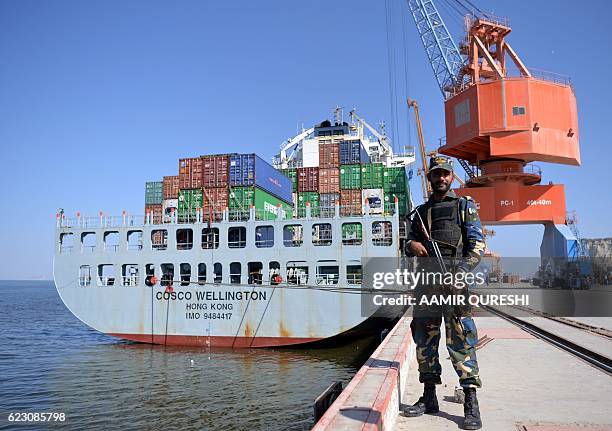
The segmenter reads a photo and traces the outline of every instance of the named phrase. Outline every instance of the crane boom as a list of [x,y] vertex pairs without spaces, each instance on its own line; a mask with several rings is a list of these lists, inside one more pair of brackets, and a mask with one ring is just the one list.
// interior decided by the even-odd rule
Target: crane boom
[[461,84],[461,70],[464,65],[464,60],[459,51],[449,31],[437,10],[432,0],[407,0],[419,34],[440,89],[445,99],[452,90]]

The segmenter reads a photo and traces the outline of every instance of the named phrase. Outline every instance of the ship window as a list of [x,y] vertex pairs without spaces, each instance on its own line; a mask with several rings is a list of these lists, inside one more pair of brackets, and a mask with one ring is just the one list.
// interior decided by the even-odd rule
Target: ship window
[[74,245],[74,237],[73,233],[62,233],[60,236],[60,253],[65,254],[71,253],[73,249]]
[[277,285],[281,283],[282,279],[280,272],[280,266],[279,262],[275,261],[271,261],[269,264],[269,273],[268,280],[271,285]]
[[228,230],[228,248],[242,248],[246,247],[246,228],[242,226],[236,227],[230,227]]
[[139,283],[139,268],[137,264],[123,264],[122,267],[122,286],[137,286]]
[[263,264],[260,262],[248,262],[248,284],[262,284],[262,278]]
[[152,230],[151,235],[152,249],[157,250],[166,250],[168,242],[168,234],[167,230],[163,229],[156,230]]
[[192,249],[193,243],[193,229],[177,229],[176,233],[177,249],[180,250],[188,250]]
[[115,231],[111,231],[107,232],[104,232],[104,250],[107,251],[112,252],[116,252],[118,251],[119,243],[119,232]]
[[521,115],[525,115],[525,113],[526,111],[524,106],[513,106],[512,109],[512,114],[515,116]]
[[205,263],[199,263],[198,266],[198,284],[204,284],[206,281],[207,274],[206,265]]
[[342,245],[360,245],[362,242],[362,224],[358,222],[354,222],[350,223],[342,223]]
[[215,249],[219,247],[219,228],[203,228],[202,231],[202,249]]
[[180,266],[180,278],[181,282],[180,285],[183,286],[187,286],[190,284],[191,274],[191,265],[188,263],[181,263]]
[[327,246],[332,244],[332,227],[330,223],[321,223],[319,224],[314,224],[312,227],[312,244],[316,246]]
[[130,250],[142,250],[143,246],[143,232],[139,230],[135,231],[128,231],[127,236],[127,244],[128,242],[127,249]]
[[283,229],[283,242],[286,247],[300,247],[303,243],[303,230],[302,225],[297,224],[295,225],[285,225]]
[[95,251],[96,243],[96,236],[95,232],[85,232],[81,234],[81,246],[82,252],[87,252],[92,253]]
[[319,261],[316,270],[316,284],[321,285],[333,285],[338,284],[339,272],[339,267],[335,261]]
[[360,265],[347,265],[346,267],[346,271],[347,283],[352,285],[361,284],[362,282],[362,266]]
[[373,245],[380,246],[390,246],[392,243],[392,227],[391,222],[385,221],[378,221],[372,223],[372,241]]
[[274,227],[267,225],[265,226],[260,226],[256,227],[255,236],[255,243],[256,247],[261,248],[266,248],[273,247],[274,243]]
[[215,263],[214,266],[214,283],[216,283],[218,284],[222,282],[222,264],[220,263]]
[[240,284],[241,282],[241,263],[239,262],[234,262],[230,263],[230,283],[233,284]]
[[99,264],[98,267],[98,286],[110,286],[114,285],[115,277],[115,269],[114,265],[110,264]]
[[145,267],[145,272],[146,276],[145,280],[145,284],[150,287],[156,284],[155,273],[155,265],[153,264],[146,264]]
[[294,261],[292,262],[287,262],[287,283],[296,285],[307,284],[308,282],[308,267],[307,262],[299,261]]
[[91,267],[88,265],[81,265],[79,269],[79,285],[82,286],[90,286],[91,284]]
[[174,277],[174,265],[170,263],[163,263],[165,264],[161,264],[161,271],[162,275],[161,280],[161,285],[164,286],[172,286]]

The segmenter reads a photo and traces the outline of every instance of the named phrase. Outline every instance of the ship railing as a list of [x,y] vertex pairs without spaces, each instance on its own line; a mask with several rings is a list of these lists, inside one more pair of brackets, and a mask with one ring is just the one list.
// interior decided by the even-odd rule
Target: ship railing
[[334,285],[338,284],[338,278],[339,278],[337,274],[318,274],[316,277],[316,284],[319,285]]
[[[273,211],[269,210],[251,208],[243,211],[231,211],[227,209],[211,217],[200,210],[196,210],[195,215],[181,218],[175,216],[163,221],[150,214],[143,216],[132,215],[91,217],[79,216],[72,218],[57,215],[56,228],[104,228],[139,227],[151,225],[207,223],[212,222],[266,220],[298,220],[318,218],[333,218],[378,216],[391,217],[398,213],[399,208],[397,204],[383,211],[379,208],[365,204],[358,207],[351,205],[342,206],[338,204],[331,206],[324,206],[320,207],[307,205]],[[143,219],[143,223],[136,222]]]
[[362,284],[362,275],[360,274],[347,274],[347,276],[346,276],[348,284]]

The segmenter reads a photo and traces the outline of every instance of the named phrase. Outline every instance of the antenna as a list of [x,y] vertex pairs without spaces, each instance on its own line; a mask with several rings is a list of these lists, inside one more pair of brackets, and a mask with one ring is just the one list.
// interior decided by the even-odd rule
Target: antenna
[[341,125],[343,121],[343,108],[339,106],[335,106],[337,107],[334,110],[334,115],[335,123],[339,125]]

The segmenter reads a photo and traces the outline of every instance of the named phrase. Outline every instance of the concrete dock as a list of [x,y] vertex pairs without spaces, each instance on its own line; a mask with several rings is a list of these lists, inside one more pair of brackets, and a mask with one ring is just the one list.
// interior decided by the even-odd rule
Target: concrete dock
[[[612,376],[592,366],[572,355],[539,339],[498,317],[475,317],[481,345],[477,352],[483,387],[478,393],[484,430],[559,431],[581,430],[586,431],[612,431]],[[440,403],[440,413],[413,418],[401,416],[401,406],[414,403],[422,393],[409,326],[411,317],[404,317],[387,337],[316,426],[315,430],[459,430],[463,417],[463,405],[456,402],[455,393],[458,381],[445,348],[443,334],[439,352],[443,370],[442,385],[438,386],[438,399]],[[531,323],[546,324],[548,330],[560,331],[569,338],[576,340],[584,339],[586,344],[601,353],[609,353],[612,345],[611,340],[560,324],[550,324],[534,318]],[[404,358],[405,362],[380,360],[386,358]],[[373,380],[372,374],[385,375],[386,379]]]

